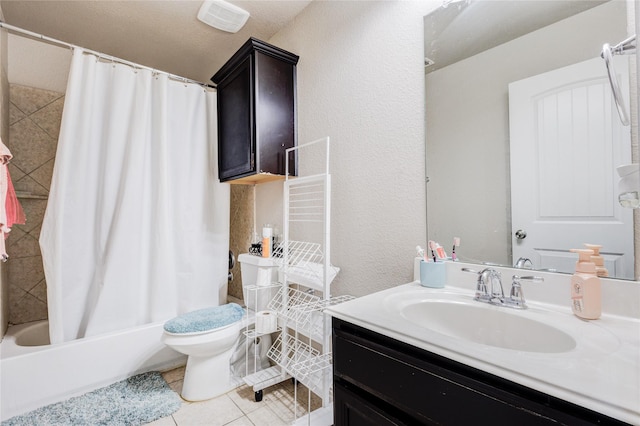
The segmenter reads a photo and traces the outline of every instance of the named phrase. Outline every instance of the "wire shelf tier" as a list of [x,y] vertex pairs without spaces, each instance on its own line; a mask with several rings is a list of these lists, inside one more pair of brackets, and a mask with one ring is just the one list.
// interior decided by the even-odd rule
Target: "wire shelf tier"
[[318,395],[322,395],[322,391],[328,378],[327,376],[332,374],[331,365],[332,353],[326,353],[315,357],[311,357],[297,363],[291,365],[289,370],[290,374],[312,391]]
[[279,366],[273,366],[266,369],[261,370],[244,377],[243,380],[247,385],[252,387],[255,392],[266,388],[270,386],[281,382],[291,377],[289,374],[283,372]]
[[283,243],[276,249],[274,253],[276,261],[283,266],[285,253],[287,257],[287,266],[304,266],[311,263],[321,263],[324,258],[319,243],[306,242],[300,241],[283,241]]
[[297,339],[293,336],[287,334],[281,333],[268,351],[267,357],[278,365],[282,366],[290,375],[288,368],[292,365],[303,362],[311,358],[319,356],[320,352],[309,345]]
[[303,305],[315,302],[321,299],[319,297],[304,291],[299,290],[291,287],[281,286],[278,292],[268,304],[268,309],[277,311],[281,316],[286,316],[286,312],[296,305]]
[[260,333],[255,331],[255,329],[247,329],[243,331],[243,334],[249,338],[254,338],[268,334],[279,332],[283,329],[279,326],[277,326],[276,330],[268,332],[269,333]]
[[343,295],[329,298],[330,299],[320,299],[295,305],[281,315],[291,322],[298,331],[316,340],[316,336],[323,336],[325,331],[324,328],[324,317],[322,311],[327,308],[355,298],[350,295]]
[[325,186],[324,175],[314,179],[310,178],[302,181],[292,181],[288,183],[289,187],[289,197],[288,202],[289,222],[313,222],[324,223],[325,195]]
[[[325,273],[324,256],[319,243],[296,241],[284,241],[275,252],[275,259],[283,272],[285,280],[303,285],[317,290],[324,291],[324,275]],[[339,268],[329,265],[326,272],[329,283],[331,283],[339,271]]]

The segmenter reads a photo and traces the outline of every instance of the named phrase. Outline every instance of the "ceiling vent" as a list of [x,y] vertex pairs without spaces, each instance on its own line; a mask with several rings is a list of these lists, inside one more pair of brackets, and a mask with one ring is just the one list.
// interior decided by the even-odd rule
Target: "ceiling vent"
[[205,0],[198,13],[197,18],[201,21],[215,28],[231,33],[235,33],[243,27],[250,15],[248,12],[232,4],[222,0]]

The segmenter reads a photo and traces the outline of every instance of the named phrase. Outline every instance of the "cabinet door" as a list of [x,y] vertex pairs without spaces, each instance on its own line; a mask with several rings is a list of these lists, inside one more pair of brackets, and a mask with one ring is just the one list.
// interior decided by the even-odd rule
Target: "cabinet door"
[[218,104],[218,159],[220,180],[225,181],[231,178],[247,175],[255,172],[255,138],[253,102],[254,97],[252,68],[251,63],[253,59],[250,54],[217,88]]
[[[256,117],[257,163],[256,168],[258,172],[266,172],[285,175],[285,150],[294,147],[296,143],[295,114],[295,67],[290,63],[260,52],[255,52]],[[291,158],[289,166],[289,173],[296,176],[296,162]]]
[[334,384],[334,426],[341,426],[345,425],[354,426],[400,426],[406,424],[379,410],[369,402],[353,393],[339,383]]

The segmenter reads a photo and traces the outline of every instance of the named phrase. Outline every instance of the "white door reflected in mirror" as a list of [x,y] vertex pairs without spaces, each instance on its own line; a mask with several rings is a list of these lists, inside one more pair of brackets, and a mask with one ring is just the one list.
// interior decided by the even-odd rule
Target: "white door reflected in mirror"
[[[530,258],[538,268],[570,273],[575,269],[576,256],[567,251],[572,248],[582,248],[584,243],[601,244],[606,267],[616,277],[633,279],[634,260],[633,241],[633,219],[631,210],[622,208],[618,201],[618,181],[615,166],[631,162],[630,136],[618,118],[605,69],[600,58],[589,60],[524,79],[509,85],[509,108],[513,258]],[[628,57],[615,57],[616,68],[624,85],[622,92],[628,94]],[[517,233],[521,229],[527,229],[527,239],[518,238]]]

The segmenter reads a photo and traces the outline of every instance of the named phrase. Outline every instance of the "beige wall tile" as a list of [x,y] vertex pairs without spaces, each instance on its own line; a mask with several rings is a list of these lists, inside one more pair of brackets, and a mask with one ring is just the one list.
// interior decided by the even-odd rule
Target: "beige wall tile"
[[12,178],[15,190],[20,197],[20,192],[23,192],[35,195],[47,195],[49,186],[45,187],[40,184],[33,178],[33,174],[29,175],[25,175],[20,179],[16,180]]
[[47,295],[46,282],[43,278],[29,293],[46,304],[47,302]]
[[10,301],[9,316],[9,322],[13,324],[20,324],[35,321],[47,319],[47,308],[46,304],[31,294],[27,293],[24,297],[16,301]]
[[39,167],[30,173],[29,176],[32,178],[45,189],[46,193],[48,194],[51,184],[52,177],[55,160],[51,159],[43,164]]
[[62,97],[47,105],[30,116],[31,119],[51,137],[57,140],[59,135],[64,102],[64,98]]
[[10,126],[10,142],[8,146],[13,155],[12,163],[28,174],[56,156],[57,141],[40,128],[29,118],[25,118]]
[[9,163],[8,166],[9,173],[11,177],[13,183],[15,184],[15,182],[25,176],[25,173],[13,163]]
[[16,286],[26,291],[29,291],[35,287],[44,277],[44,270],[42,264],[42,260],[41,256],[20,257],[14,258],[9,253],[9,267],[8,276],[11,287],[15,287]]
[[[64,95],[60,93],[16,85],[10,85],[10,121],[8,145],[14,157],[9,167],[10,172],[16,191],[45,196],[49,193],[64,99]],[[46,283],[38,241],[42,222],[47,203],[47,199],[19,198],[27,219],[26,225],[14,225],[7,241],[7,247],[10,258],[6,265],[9,294],[9,320],[13,325],[47,318],[47,306]]]
[[41,225],[47,205],[47,200],[35,199],[27,199],[19,199],[26,217],[26,224],[17,224],[12,228],[19,228],[26,232],[33,231],[36,227]]
[[63,94],[56,92],[13,84],[10,87],[10,102],[23,112],[28,115],[32,114],[64,95]]
[[[251,242],[252,233],[254,228],[253,217],[255,198],[254,186],[244,185],[231,185],[230,198],[230,250],[232,250],[237,258],[240,254],[248,252]],[[240,264],[238,261],[232,271],[234,278],[229,285],[228,293],[232,296],[241,299],[243,298],[242,289],[242,281]]]
[[14,234],[18,229],[14,227],[10,233],[7,241],[11,241],[11,245],[7,245],[11,253],[10,257],[12,260],[27,257],[41,256],[41,252],[37,238],[30,234],[23,233],[23,235]]
[[18,109],[14,104],[10,103],[9,104],[9,125],[11,125],[25,118],[26,114]]

